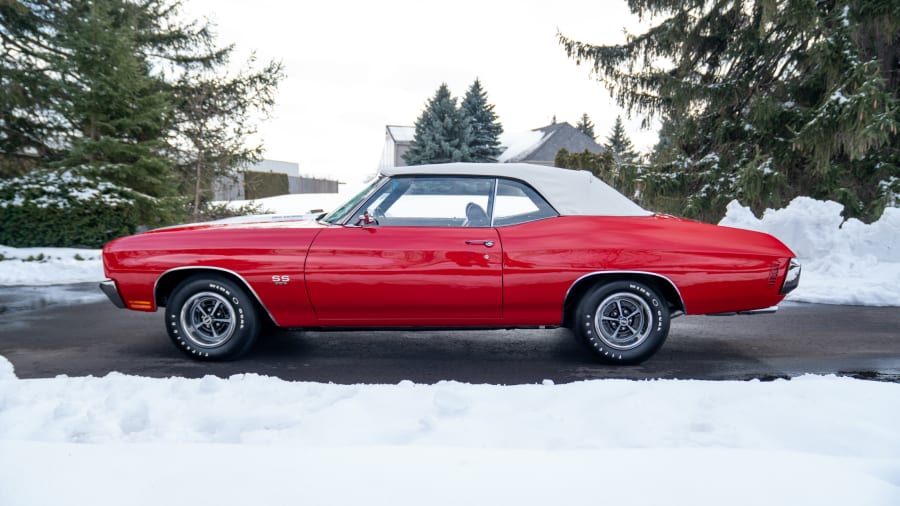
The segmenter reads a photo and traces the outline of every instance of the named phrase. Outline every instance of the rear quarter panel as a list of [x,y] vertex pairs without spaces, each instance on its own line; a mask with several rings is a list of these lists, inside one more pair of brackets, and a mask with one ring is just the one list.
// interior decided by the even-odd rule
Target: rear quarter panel
[[744,230],[699,223],[672,217],[656,215],[645,217],[598,217],[564,216],[499,229],[504,251],[504,314],[510,324],[540,324],[552,318],[559,319],[566,293],[579,278],[594,272],[634,271],[651,273],[670,279],[681,294],[687,312],[694,315],[765,308],[776,304],[784,297],[778,294],[789,260],[794,254],[778,240],[768,235]]

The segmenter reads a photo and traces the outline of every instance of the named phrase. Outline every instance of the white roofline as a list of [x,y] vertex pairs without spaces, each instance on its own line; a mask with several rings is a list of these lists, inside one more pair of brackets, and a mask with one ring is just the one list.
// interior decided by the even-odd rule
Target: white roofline
[[522,163],[450,163],[442,164],[381,168],[381,173],[388,176],[403,175],[452,175],[505,177],[524,181],[536,190],[562,215],[635,216],[647,216],[653,213],[642,208],[587,171],[580,171]]

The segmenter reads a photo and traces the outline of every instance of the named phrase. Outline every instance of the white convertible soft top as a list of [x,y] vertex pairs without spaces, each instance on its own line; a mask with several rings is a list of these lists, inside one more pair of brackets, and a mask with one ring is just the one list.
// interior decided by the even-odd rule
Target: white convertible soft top
[[537,191],[562,215],[633,216],[647,216],[653,213],[642,208],[587,171],[580,171],[521,163],[450,163],[448,164],[424,165],[384,168],[380,172],[386,176],[405,175],[450,175],[503,177],[520,180],[530,185]]

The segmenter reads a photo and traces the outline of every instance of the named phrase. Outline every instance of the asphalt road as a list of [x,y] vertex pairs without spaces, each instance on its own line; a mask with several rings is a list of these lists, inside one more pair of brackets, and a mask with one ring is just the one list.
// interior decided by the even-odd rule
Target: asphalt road
[[151,377],[258,374],[286,379],[341,383],[396,383],[404,379],[424,384],[445,380],[475,383],[510,384],[535,383],[547,379],[558,383],[597,378],[768,379],[814,373],[833,373],[900,382],[900,309],[786,303],[775,315],[715,317],[690,316],[674,319],[670,336],[660,352],[642,365],[622,367],[597,363],[565,329],[541,330],[442,331],[275,332],[263,336],[252,351],[240,361],[219,363],[199,362],[186,358],[170,342],[162,326],[162,312],[144,313],[120,310],[94,294],[92,286],[59,288],[50,296],[43,295],[46,289],[0,288],[0,354],[12,362],[19,378],[104,375],[114,371]]

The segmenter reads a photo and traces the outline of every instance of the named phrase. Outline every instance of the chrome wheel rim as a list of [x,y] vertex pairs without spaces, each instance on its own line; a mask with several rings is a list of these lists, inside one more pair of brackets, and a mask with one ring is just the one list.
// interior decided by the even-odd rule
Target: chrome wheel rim
[[236,329],[236,318],[234,309],[228,301],[219,294],[208,292],[204,292],[193,295],[182,306],[180,314],[181,325],[184,330],[187,339],[200,348],[212,348],[220,346],[226,342],[233,336]]
[[652,327],[653,314],[649,305],[645,300],[631,293],[622,292],[610,295],[599,305],[595,314],[594,325],[597,335],[608,347],[620,351],[630,350],[639,346],[649,337]]

